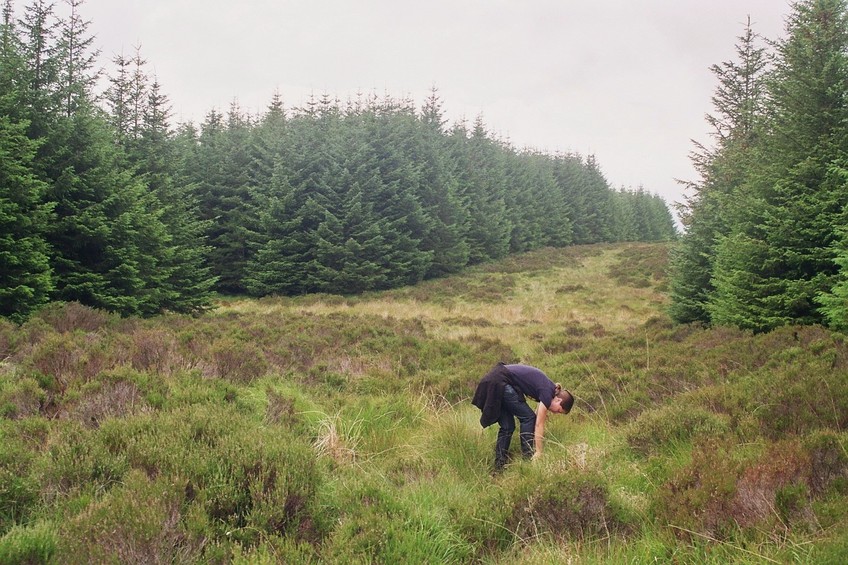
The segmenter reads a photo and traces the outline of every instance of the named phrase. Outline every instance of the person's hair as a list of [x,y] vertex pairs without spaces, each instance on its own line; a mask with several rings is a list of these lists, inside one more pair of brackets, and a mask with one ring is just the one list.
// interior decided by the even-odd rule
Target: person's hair
[[559,383],[555,383],[555,396],[561,398],[561,405],[563,408],[565,414],[568,414],[573,406],[574,402],[574,398],[572,394],[567,390],[563,389]]

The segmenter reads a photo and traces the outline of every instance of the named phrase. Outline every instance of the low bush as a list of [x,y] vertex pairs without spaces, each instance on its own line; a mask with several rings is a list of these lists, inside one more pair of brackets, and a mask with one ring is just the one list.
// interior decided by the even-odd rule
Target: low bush
[[185,504],[185,482],[170,478],[150,479],[142,472],[130,471],[121,486],[112,490],[100,500],[90,505],[82,512],[63,523],[60,529],[59,562],[71,564],[84,563],[184,563],[198,560],[204,540],[190,537],[183,526],[181,509]]
[[[758,459],[744,466],[736,484],[733,503],[727,518],[732,519],[741,527],[757,526],[761,528],[765,526],[785,528],[803,519],[804,525],[809,525],[813,519],[809,503],[809,485],[811,477],[811,463],[809,454],[797,440],[787,440],[770,445]],[[779,520],[778,524],[768,524],[774,520]]]
[[60,392],[64,392],[73,380],[80,380],[84,372],[84,352],[72,335],[50,334],[36,344],[27,360],[27,364],[39,373],[54,379]]
[[697,406],[693,406],[678,399],[674,403],[643,412],[626,428],[626,438],[631,448],[642,454],[649,454],[680,441],[686,441],[699,435],[720,435],[729,431],[728,418]]
[[619,519],[624,513],[610,498],[606,481],[601,476],[592,473],[571,471],[552,475],[536,472],[529,473],[514,489],[505,493],[509,513],[504,526],[512,532],[518,540],[529,540],[540,538],[564,542],[577,540],[588,541],[612,536],[626,531],[630,526]]
[[225,338],[213,344],[210,351],[213,364],[210,368],[210,376],[214,376],[238,383],[249,383],[265,374],[269,369],[269,365],[262,350],[257,346],[249,342],[245,343],[231,338]]
[[731,535],[736,527],[732,514],[737,482],[742,471],[742,465],[732,457],[732,444],[722,439],[706,438],[696,442],[690,463],[675,474],[672,478],[659,488],[652,502],[652,513],[656,518],[660,527],[668,527],[680,539],[689,540],[698,535],[721,539]]
[[41,481],[42,496],[51,501],[68,494],[82,492],[104,492],[119,484],[130,467],[128,459],[124,453],[110,451],[95,430],[88,429],[81,424],[72,420],[64,420],[61,426],[55,427],[47,438],[44,455],[37,460],[35,465]]
[[4,318],[0,318],[0,364],[2,364],[12,353],[16,340],[15,338],[20,331],[19,327],[15,324],[9,321]]
[[111,382],[105,382],[99,381],[91,383],[82,388],[78,398],[73,405],[66,407],[66,417],[77,421],[88,427],[97,427],[108,418],[125,417],[148,409],[147,405],[141,392],[134,382],[125,380],[116,380]]
[[179,353],[176,337],[169,331],[157,328],[141,328],[132,333],[132,351],[130,355],[130,363],[133,368],[140,371],[150,372],[162,375],[171,375],[180,369],[187,368],[188,364]]
[[85,332],[95,332],[118,319],[116,315],[110,314],[104,311],[89,307],[76,302],[55,302],[46,306],[37,313],[34,317],[45,322],[57,332],[64,333],[80,331]]
[[803,439],[804,448],[809,452],[811,468],[809,486],[814,494],[819,495],[826,493],[829,488],[835,486],[844,494],[848,494],[848,454],[845,447],[848,442],[843,437],[833,432],[826,430],[813,433]]
[[46,400],[46,394],[40,387],[38,382],[31,377],[15,378],[10,378],[0,381],[0,418],[19,419],[39,414],[41,408]]
[[777,439],[787,434],[802,434],[826,428],[837,429],[848,429],[848,373],[830,368],[830,363],[820,357],[805,357],[793,363],[783,365],[778,371],[770,370],[764,375],[753,374],[751,380],[740,385],[746,387],[746,394],[750,400],[752,409],[756,409],[762,432],[770,438]]

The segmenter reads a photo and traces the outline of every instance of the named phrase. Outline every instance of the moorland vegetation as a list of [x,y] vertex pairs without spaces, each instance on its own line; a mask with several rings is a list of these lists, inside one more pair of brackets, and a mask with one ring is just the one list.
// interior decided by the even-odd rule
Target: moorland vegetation
[[[352,297],[319,295],[291,298],[232,299],[200,317],[174,314],[150,319],[120,317],[74,303],[47,307],[22,325],[0,325],[0,563],[152,562],[219,563],[646,563],[842,563],[848,553],[848,432],[848,346],[843,335],[819,326],[788,326],[766,333],[672,323],[667,314],[667,244],[607,244],[533,251],[415,286]],[[544,457],[533,463],[516,460],[501,475],[491,476],[494,430],[479,428],[479,411],[468,403],[477,379],[497,360],[535,363],[574,391],[578,401],[572,414],[549,421]]]

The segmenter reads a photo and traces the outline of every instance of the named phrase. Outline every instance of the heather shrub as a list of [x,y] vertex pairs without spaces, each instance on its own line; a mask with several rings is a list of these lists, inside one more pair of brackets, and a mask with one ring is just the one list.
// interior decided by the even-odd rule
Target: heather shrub
[[153,372],[164,375],[169,375],[186,365],[178,350],[177,340],[171,332],[156,328],[141,328],[132,333],[132,348],[130,362],[132,367],[140,371]]
[[146,409],[146,403],[141,392],[134,382],[125,380],[105,381],[99,380],[86,385],[81,389],[78,397],[72,405],[67,407],[65,417],[73,419],[89,427],[97,427],[108,418],[125,417]]
[[848,494],[848,455],[845,448],[846,442],[843,436],[827,430],[812,433],[803,439],[803,445],[809,454],[811,468],[809,481],[811,490],[814,494],[819,495],[824,493],[833,486],[842,492]]
[[45,322],[57,332],[64,333],[77,331],[90,332],[95,332],[106,326],[110,322],[117,319],[117,316],[98,309],[85,306],[77,302],[55,302],[46,306],[37,313],[35,317]]
[[509,530],[519,539],[529,539],[542,537],[560,542],[572,540],[589,541],[610,536],[623,531],[629,526],[620,520],[625,513],[609,496],[607,483],[602,476],[589,472],[566,471],[554,474],[540,472],[535,469],[524,476],[514,489],[504,492],[509,513],[504,525]]
[[327,526],[316,501],[316,493],[323,481],[323,472],[306,441],[280,426],[266,427],[249,415],[239,413],[235,407],[200,404],[180,407],[163,414],[147,414],[126,420],[109,420],[101,429],[101,442],[110,453],[121,453],[132,468],[144,471],[147,476],[180,478],[186,494],[188,531],[194,536],[210,536],[214,539],[234,541],[246,545],[254,546],[267,535],[293,536],[298,539],[318,540]]
[[752,375],[750,380],[743,385],[750,401],[751,410],[755,409],[763,434],[771,438],[779,438],[787,434],[801,434],[825,428],[844,429],[848,426],[848,372],[832,369],[822,357],[809,357],[805,355],[794,362],[781,361],[779,368],[762,375]]
[[71,334],[49,334],[34,345],[33,349],[26,362],[34,370],[55,380],[58,390],[63,391],[68,387],[69,383],[83,373],[84,361],[84,353]]
[[168,388],[159,392],[167,396],[167,408],[176,408],[181,406],[209,404],[232,404],[237,402],[244,393],[243,389],[231,382],[218,378],[204,377],[199,370],[176,373],[173,378],[168,380]]
[[[264,539],[258,546],[245,548],[241,545],[233,544],[231,550],[231,564],[236,565],[277,565],[282,563],[303,565],[326,562],[319,559],[316,549],[308,543],[290,539],[292,538],[271,535]],[[227,559],[222,555],[222,560]]]
[[0,418],[19,419],[38,414],[46,398],[46,394],[40,387],[38,382],[30,377],[17,378],[7,377],[0,381]]
[[692,533],[720,539],[729,536],[735,528],[732,513],[737,481],[743,466],[732,457],[732,449],[725,441],[714,438],[708,438],[696,442],[690,463],[678,471],[658,489],[652,503],[652,512],[659,524],[668,525],[679,539],[689,540],[693,537]]
[[678,400],[673,403],[643,412],[626,428],[626,439],[631,448],[642,454],[649,454],[676,442],[685,441],[699,435],[721,435],[729,430],[728,418],[697,406]]
[[296,410],[296,402],[293,397],[280,392],[268,385],[265,390],[267,399],[267,403],[264,422],[270,425],[282,425],[290,428],[301,422],[301,419]]
[[15,340],[16,335],[20,333],[20,328],[15,324],[9,321],[4,318],[0,317],[0,365],[11,355],[16,339]]
[[208,460],[201,472],[195,472],[189,479],[188,487],[197,495],[193,502],[208,518],[211,529],[217,537],[228,537],[246,545],[255,545],[267,534],[283,535],[315,542],[322,538],[327,527],[326,519],[317,505],[316,494],[322,483],[322,474],[308,447],[287,438],[281,441],[279,433],[274,434],[254,432],[261,444],[251,444],[250,449],[244,449],[244,438],[238,437],[226,438],[215,448],[213,457]]
[[95,430],[88,429],[76,421],[67,420],[52,430],[46,442],[44,455],[38,460],[36,465],[41,482],[42,494],[50,501],[61,495],[80,491],[103,492],[118,484],[129,469],[129,464],[126,454],[108,450]]
[[809,523],[813,519],[809,504],[809,487],[811,468],[810,456],[797,440],[787,440],[770,444],[760,457],[744,466],[736,484],[734,498],[727,519],[733,519],[741,527],[756,526],[762,527],[775,518],[780,522],[772,526],[784,528],[803,517],[805,522]]
[[135,470],[128,472],[121,486],[113,489],[101,499],[89,505],[80,513],[65,521],[60,527],[58,562],[71,564],[116,562],[121,563],[183,563],[197,560],[203,540],[190,538],[182,525],[181,509],[185,503],[185,482],[170,477],[150,480],[144,473]]
[[578,350],[583,347],[586,342],[584,330],[579,326],[573,326],[565,330],[553,334],[546,339],[542,344],[542,350],[551,355],[566,353]]
[[210,370],[212,375],[238,383],[248,383],[264,375],[269,369],[269,365],[262,350],[252,342],[243,342],[230,338],[225,338],[213,344],[210,351],[212,363]]
[[609,276],[622,285],[632,286],[638,288],[646,288],[658,283],[665,283],[667,278],[668,250],[666,246],[646,245],[634,245],[619,253],[618,261],[609,268]]

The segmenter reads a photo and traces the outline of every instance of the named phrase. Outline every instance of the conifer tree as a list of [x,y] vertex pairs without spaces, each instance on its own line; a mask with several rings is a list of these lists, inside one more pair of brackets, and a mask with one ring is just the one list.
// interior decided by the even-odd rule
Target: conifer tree
[[136,165],[136,171],[142,175],[149,189],[157,199],[161,212],[160,218],[166,229],[168,236],[161,263],[163,293],[161,308],[177,312],[195,312],[210,307],[212,290],[215,280],[205,262],[210,249],[205,240],[206,224],[200,220],[198,208],[191,186],[179,180],[177,171],[181,168],[179,153],[170,130],[169,120],[170,110],[167,97],[161,93],[161,88],[154,76],[147,91],[147,102],[143,105],[144,113],[139,128],[139,137],[134,143],[133,159]]
[[76,301],[126,314],[152,314],[159,310],[163,301],[161,265],[167,235],[161,222],[158,201],[134,174],[122,149],[114,144],[114,136],[100,110],[94,106],[93,86],[98,74],[93,68],[92,37],[87,35],[88,23],[81,18],[81,0],[69,0],[70,18],[51,25],[52,7],[37,0],[29,6],[22,23],[26,89],[24,98],[30,117],[29,137],[39,140],[39,149],[34,163],[37,170],[49,183],[44,200],[54,207],[55,217],[46,231],[55,279],[54,299]]
[[[397,104],[387,97],[381,105],[366,112],[363,127],[360,132],[365,138],[352,137],[353,142],[360,150],[355,158],[359,167],[355,177],[362,192],[363,203],[381,224],[381,234],[385,250],[385,257],[382,263],[385,275],[385,285],[392,287],[416,283],[422,280],[430,264],[432,253],[420,248],[421,239],[430,227],[417,195],[420,181],[419,163],[413,158],[418,136],[418,126],[411,105]],[[352,164],[345,164],[348,171],[353,169]]]
[[67,18],[60,20],[57,50],[59,62],[59,80],[58,93],[64,115],[70,117],[81,104],[86,104],[98,79],[99,72],[92,71],[99,53],[93,47],[95,37],[87,32],[91,22],[83,19],[80,10],[85,0],[64,0],[71,10]]
[[631,199],[631,194],[622,187],[616,192],[612,194],[610,203],[611,207],[611,216],[613,220],[613,226],[612,241],[638,241],[638,222],[635,208],[632,204]]
[[130,132],[130,125],[132,121],[130,101],[130,61],[122,53],[113,57],[111,61],[114,67],[113,74],[108,77],[110,85],[103,96],[107,107],[109,122],[115,131],[117,142],[125,147],[129,146]]
[[21,53],[24,64],[22,71],[21,107],[15,117],[29,121],[28,136],[32,139],[38,139],[46,136],[51,127],[60,106],[59,93],[59,56],[57,42],[57,35],[53,4],[40,0],[35,0],[26,6],[24,16],[19,22]]
[[202,220],[208,223],[209,264],[212,273],[218,280],[217,286],[219,290],[229,293],[245,292],[244,280],[247,275],[246,269],[257,247],[258,214],[250,184],[249,174],[251,162],[249,141],[251,125],[249,119],[234,100],[226,116],[215,110],[209,112],[201,127],[196,157],[188,166],[198,199]]
[[[768,135],[764,139],[757,169],[749,181],[753,194],[744,201],[743,213],[730,232],[740,234],[721,246],[717,255],[716,278],[721,280],[710,306],[713,321],[764,330],[788,323],[817,323],[824,320],[815,299],[833,288],[838,268],[834,261],[835,227],[848,200],[844,185],[828,178],[828,171],[846,152],[838,141],[844,139],[848,85],[848,22],[844,0],[807,0],[793,5],[793,12],[787,20],[787,37],[778,42],[775,69],[769,83],[772,109]],[[757,296],[747,319],[740,321],[730,305],[741,296]],[[718,272],[722,265],[736,266],[752,246],[760,252],[745,262],[740,275]]]
[[[40,203],[47,186],[34,175],[32,167],[36,144],[26,137],[26,124],[13,124],[7,115],[0,114],[0,315],[21,322],[34,310],[46,302],[53,287],[52,273],[48,259],[48,249],[43,236],[48,226],[50,206]],[[4,99],[8,97],[4,96],[0,98],[0,107],[5,107]]]
[[288,124],[291,145],[287,159],[277,158],[267,197],[260,210],[260,225],[265,237],[246,271],[245,284],[253,295],[277,294],[300,294],[322,291],[326,286],[329,274],[327,265],[339,252],[331,246],[340,246],[340,229],[335,214],[340,204],[335,184],[342,176],[339,131],[339,108],[326,94],[320,101],[314,96],[309,99],[305,107],[298,110]]
[[48,194],[48,200],[55,202],[57,218],[48,231],[48,240],[52,248],[54,269],[57,275],[56,298],[60,300],[75,301],[124,314],[153,314],[159,310],[163,301],[161,261],[167,234],[159,216],[158,201],[142,182],[134,176],[121,149],[112,143],[112,133],[94,109],[79,105],[71,117],[60,120],[50,135],[51,146],[55,148],[49,156],[48,175],[54,179]]
[[504,198],[504,184],[505,178],[501,150],[488,135],[481,116],[478,117],[470,134],[462,124],[456,124],[451,135],[455,157],[462,163],[462,168],[457,172],[460,185],[460,197],[469,212],[469,216],[466,240],[469,246],[469,265],[504,257],[508,253],[512,228],[512,224]]
[[574,244],[589,244],[613,240],[611,197],[612,192],[594,157],[584,160],[575,154],[556,157],[553,173],[560,191],[563,204],[571,223]]
[[416,159],[419,163],[420,177],[418,194],[424,212],[428,218],[419,248],[433,256],[425,277],[437,277],[457,272],[468,263],[470,250],[465,236],[468,228],[469,212],[458,196],[459,188],[455,173],[456,161],[450,157],[445,130],[446,121],[443,116],[442,103],[434,87],[422,108],[420,122],[420,137],[416,150]]
[[714,289],[712,280],[718,241],[729,234],[732,223],[731,215],[738,209],[745,181],[754,165],[753,152],[758,136],[758,122],[762,120],[765,100],[764,77],[768,62],[765,50],[759,46],[749,18],[748,23],[736,46],[736,60],[712,66],[711,70],[719,81],[712,99],[715,113],[707,115],[706,119],[713,129],[714,149],[697,144],[690,158],[702,179],[687,185],[693,192],[686,205],[681,208],[681,219],[686,231],[679,244],[672,249],[670,286],[672,299],[670,313],[678,322],[711,321],[707,306]]
[[260,296],[275,294],[294,295],[317,291],[318,287],[307,275],[309,265],[314,259],[314,241],[311,231],[317,228],[323,216],[323,210],[302,191],[297,190],[289,182],[290,174],[283,162],[279,159],[269,187],[268,195],[260,209],[260,224],[267,238],[251,261],[246,274],[245,285],[251,295]]
[[[817,303],[820,304],[820,312],[829,326],[843,332],[848,331],[848,207],[846,207],[838,218],[837,224],[834,228],[834,243],[832,247],[833,259],[839,270],[832,287],[820,293],[816,298]],[[834,187],[848,188],[848,158],[843,158],[834,163],[827,173],[826,183]],[[845,140],[848,141],[848,129],[845,133]]]

